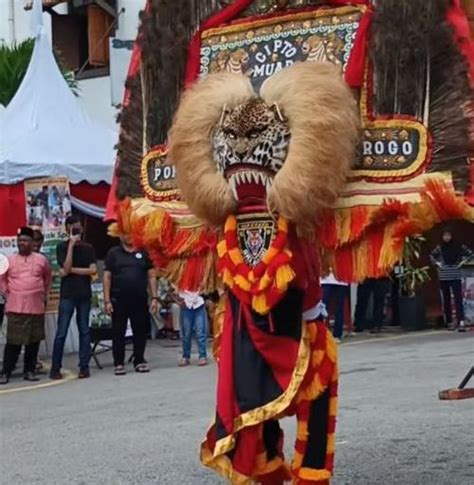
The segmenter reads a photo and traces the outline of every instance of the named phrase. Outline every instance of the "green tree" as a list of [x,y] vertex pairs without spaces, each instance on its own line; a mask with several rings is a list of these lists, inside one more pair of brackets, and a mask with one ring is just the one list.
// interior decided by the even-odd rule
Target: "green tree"
[[[28,67],[32,54],[34,46],[34,39],[28,39],[20,43],[11,45],[3,44],[0,45],[0,104],[7,106],[17,91],[23,79]],[[73,72],[67,69],[62,61],[59,52],[54,52],[55,57],[61,72],[67,83],[76,96],[78,92],[78,85]]]

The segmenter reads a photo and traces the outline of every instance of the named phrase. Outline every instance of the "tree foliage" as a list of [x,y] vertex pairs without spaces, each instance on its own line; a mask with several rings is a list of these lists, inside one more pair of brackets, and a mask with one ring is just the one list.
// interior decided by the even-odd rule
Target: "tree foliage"
[[[20,43],[10,45],[4,44],[0,44],[0,104],[7,106],[14,96],[18,89],[26,73],[32,54],[34,46],[34,39],[28,39]],[[67,69],[64,64],[59,53],[55,51],[54,54],[62,75],[75,95],[78,93],[78,85],[73,72]]]

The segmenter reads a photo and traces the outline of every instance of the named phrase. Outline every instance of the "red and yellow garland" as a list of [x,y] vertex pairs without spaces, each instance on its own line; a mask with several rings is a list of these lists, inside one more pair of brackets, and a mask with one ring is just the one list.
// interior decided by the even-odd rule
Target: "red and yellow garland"
[[261,314],[266,314],[282,297],[286,291],[290,282],[294,279],[295,274],[291,266],[292,254],[287,246],[288,238],[288,222],[283,217],[279,217],[277,223],[277,232],[270,246],[258,264],[253,269],[245,263],[238,244],[237,227],[237,218],[231,214],[226,220],[224,232],[224,239],[217,245],[218,255],[218,271],[223,281],[240,300],[251,305],[254,310]]

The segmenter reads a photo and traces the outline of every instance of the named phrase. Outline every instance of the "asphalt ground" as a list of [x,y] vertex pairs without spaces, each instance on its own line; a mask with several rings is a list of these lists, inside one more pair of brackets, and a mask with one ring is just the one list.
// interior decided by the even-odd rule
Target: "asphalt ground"
[[[59,383],[50,381],[44,376],[38,385],[31,386],[18,379],[0,390],[0,484],[88,485],[217,484],[225,482],[199,465],[198,448],[213,413],[215,366],[178,368],[179,343],[154,341],[149,343],[147,355],[152,371],[148,374],[136,374],[131,367],[125,377],[114,377],[110,354],[99,356],[105,368],[99,371],[92,365],[92,378],[78,381],[75,377],[76,356],[67,356],[68,377]],[[460,334],[441,331],[407,334],[385,334],[375,338],[364,336],[346,341],[340,347],[340,408],[338,424],[335,485],[399,485],[474,485],[473,435],[474,425],[474,400],[454,401],[438,401],[438,390],[457,386],[474,361],[474,333]],[[295,422],[290,418],[283,422],[286,434],[286,448],[289,457],[295,433]]]

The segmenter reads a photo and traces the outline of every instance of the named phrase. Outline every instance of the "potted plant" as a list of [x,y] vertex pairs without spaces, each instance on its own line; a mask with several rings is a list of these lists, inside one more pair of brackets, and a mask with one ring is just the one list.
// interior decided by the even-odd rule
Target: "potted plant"
[[429,279],[429,266],[419,267],[415,266],[415,262],[419,259],[422,245],[425,241],[424,237],[420,235],[413,235],[405,239],[402,258],[398,275],[400,292],[399,299],[399,308],[400,322],[402,327],[407,330],[420,330],[425,327],[426,319],[425,305],[423,299],[417,292]]

